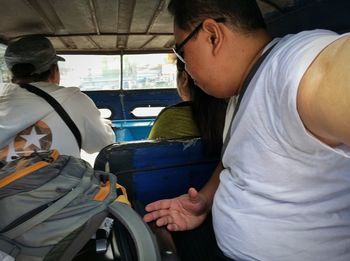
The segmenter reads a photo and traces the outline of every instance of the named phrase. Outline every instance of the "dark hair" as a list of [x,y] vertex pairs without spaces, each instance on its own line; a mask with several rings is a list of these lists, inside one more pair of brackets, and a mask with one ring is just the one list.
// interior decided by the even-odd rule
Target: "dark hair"
[[190,92],[190,97],[192,104],[192,108],[194,120],[196,123],[202,138],[204,149],[205,154],[210,155],[220,155],[223,142],[223,132],[227,105],[227,101],[224,99],[214,97],[207,94],[198,87],[194,82],[192,78],[188,74],[188,85]]
[[223,142],[223,132],[227,105],[227,101],[224,99],[214,97],[207,94],[196,85],[193,80],[190,76],[185,70],[185,64],[181,60],[177,59],[176,64],[178,73],[178,77],[184,77],[183,73],[185,73],[187,77],[187,86],[189,90],[190,94],[190,98],[193,115],[194,120],[197,126],[202,138],[204,149],[205,154],[210,155],[220,155]]
[[209,17],[214,19],[224,17],[227,24],[232,25],[234,29],[237,29],[244,32],[251,32],[266,27],[264,20],[258,5],[257,6],[256,0],[171,0],[168,6],[168,10],[174,17],[175,24],[180,28],[184,30],[189,30],[193,24],[201,22]]
[[53,66],[57,66],[58,65],[54,64],[50,67],[50,69],[46,71],[39,74],[33,74],[34,70],[35,72],[35,68],[32,64],[26,63],[22,63],[20,64],[16,64],[11,68],[12,76],[12,82],[26,82],[26,83],[42,81],[46,81],[48,80],[50,75],[53,68]]
[[181,60],[177,58],[176,60],[176,64],[177,70],[178,72],[182,72],[185,71],[185,66],[184,62],[181,61]]

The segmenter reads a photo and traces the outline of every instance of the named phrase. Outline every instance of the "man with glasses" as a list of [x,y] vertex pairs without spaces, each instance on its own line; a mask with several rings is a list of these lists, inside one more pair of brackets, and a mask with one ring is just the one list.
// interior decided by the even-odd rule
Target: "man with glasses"
[[[174,33],[177,45],[174,51],[185,64],[185,68],[199,87],[209,94],[222,99],[240,95],[241,103],[236,115],[232,105],[227,111],[227,145],[223,151],[222,161],[206,186],[199,191],[190,187],[188,194],[172,199],[155,202],[145,207],[149,213],[144,218],[147,222],[155,220],[158,226],[164,226],[173,231],[189,230],[198,226],[212,208],[214,230],[218,243],[225,256],[237,260],[350,260],[350,126],[347,112],[350,108],[349,74],[350,66],[350,37],[325,30],[314,30],[286,36],[280,39],[272,39],[267,32],[259,8],[254,0],[171,0],[168,9],[174,17]],[[261,66],[255,66],[259,60]]]

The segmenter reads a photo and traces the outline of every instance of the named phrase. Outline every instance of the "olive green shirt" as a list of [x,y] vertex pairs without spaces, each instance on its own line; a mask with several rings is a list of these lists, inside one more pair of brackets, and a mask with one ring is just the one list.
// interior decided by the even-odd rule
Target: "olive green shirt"
[[196,137],[200,136],[198,128],[195,122],[194,122],[191,104],[190,102],[183,102],[176,105],[168,107],[162,110],[156,119],[150,132],[148,139],[168,139],[190,137]]

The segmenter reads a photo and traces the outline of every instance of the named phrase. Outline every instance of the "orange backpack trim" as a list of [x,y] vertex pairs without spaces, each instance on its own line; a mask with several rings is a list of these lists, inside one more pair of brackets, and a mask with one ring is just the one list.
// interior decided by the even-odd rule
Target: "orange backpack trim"
[[110,186],[110,181],[108,181],[105,183],[101,182],[100,185],[100,189],[93,199],[93,200],[98,201],[104,201],[104,200],[109,194],[111,189]]
[[[22,169],[27,160],[25,158],[24,160],[19,162],[18,166],[16,168],[16,172],[15,172],[0,180],[0,188],[2,188],[15,181],[27,175],[44,167],[50,164],[49,162],[44,161],[40,161],[26,168]],[[58,158],[59,154],[57,150],[53,150],[51,154],[51,156],[55,161]]]

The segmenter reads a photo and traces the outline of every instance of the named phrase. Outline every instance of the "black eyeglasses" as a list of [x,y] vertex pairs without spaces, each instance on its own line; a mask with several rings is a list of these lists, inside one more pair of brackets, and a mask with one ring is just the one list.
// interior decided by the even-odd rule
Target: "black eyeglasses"
[[[174,53],[181,62],[185,64],[185,62],[183,52],[182,50],[185,44],[200,30],[203,24],[203,22],[200,23],[200,24],[196,26],[192,32],[179,44],[174,46],[176,47],[172,49]],[[214,19],[216,22],[221,23],[225,22],[226,19],[224,17],[220,18]]]

